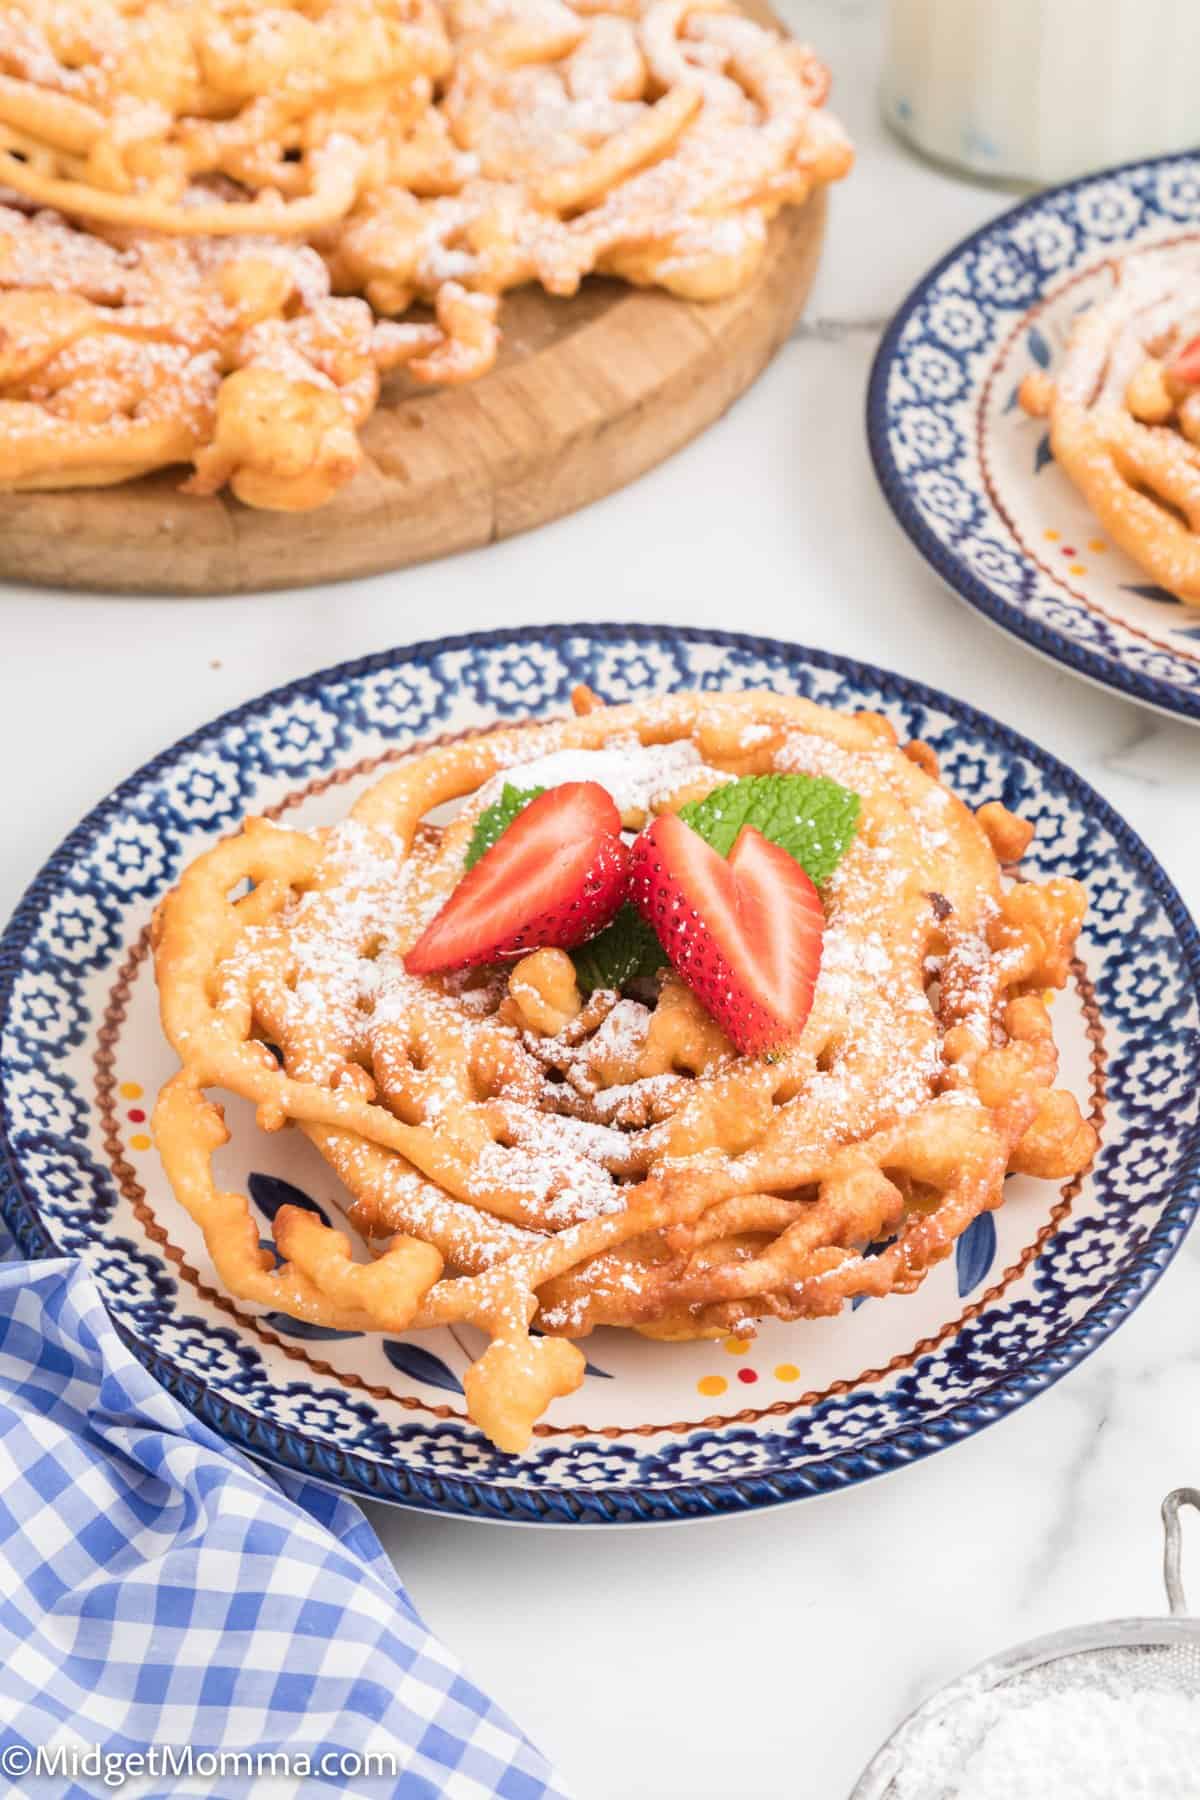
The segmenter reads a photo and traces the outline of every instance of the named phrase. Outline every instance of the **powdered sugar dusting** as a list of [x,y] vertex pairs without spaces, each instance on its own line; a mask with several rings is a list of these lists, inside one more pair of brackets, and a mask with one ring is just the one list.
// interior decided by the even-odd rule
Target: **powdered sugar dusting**
[[[744,1076],[747,1109],[766,1096],[769,1118],[726,1163],[733,1192],[803,1190],[839,1145],[859,1141],[954,1089],[955,1071],[942,1065],[942,1007],[988,1037],[1004,958],[988,946],[997,897],[962,856],[958,832],[967,816],[947,794],[885,744],[849,748],[815,732],[789,732],[774,756],[778,768],[830,776],[861,796],[858,831],[823,894],[827,922],[813,1009],[802,1038],[776,1065],[736,1057],[675,975],[671,1004],[599,991],[554,1014],[562,1029],[535,1028],[503,966],[428,979],[407,974],[403,955],[458,882],[471,821],[506,785],[551,787],[565,781],[597,780],[638,821],[653,808],[730,778],[686,736],[648,746],[626,735],[596,751],[568,748],[557,725],[532,740],[516,733],[489,739],[494,774],[465,799],[450,827],[420,826],[408,851],[369,805],[322,835],[320,875],[278,918],[246,930],[227,966],[225,1003],[235,1007],[248,994],[291,1074],[337,1092],[347,1085],[426,1137],[412,1159],[343,1130],[319,1142],[355,1197],[354,1220],[377,1241],[411,1230],[438,1244],[450,1269],[483,1274],[519,1248],[619,1217],[645,1177],[673,1178],[719,1156],[705,1109],[731,1073]],[[603,1290],[609,1310],[633,1305],[642,1277],[615,1251],[572,1291],[547,1301],[546,1327],[582,1331],[592,1322],[591,1297]],[[731,759],[770,741],[735,715],[721,739]],[[666,737],[675,717],[670,699],[655,704],[652,729]],[[730,1259],[752,1254],[735,1242]]]
[[564,749],[513,764],[504,774],[480,790],[483,805],[497,797],[505,780],[517,785],[550,787],[568,782],[595,781],[609,792],[620,812],[647,812],[656,800],[668,796],[685,782],[707,774],[715,781],[729,779],[718,771],[706,770],[694,745],[687,740],[657,745],[642,745],[633,734],[624,739],[614,739],[604,750]]

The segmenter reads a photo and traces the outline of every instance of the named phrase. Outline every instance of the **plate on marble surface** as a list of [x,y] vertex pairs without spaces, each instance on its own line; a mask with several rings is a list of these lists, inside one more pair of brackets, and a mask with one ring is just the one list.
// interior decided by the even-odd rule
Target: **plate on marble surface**
[[[1031,1399],[1102,1342],[1147,1292],[1179,1247],[1200,1195],[1200,939],[1171,883],[1140,840],[1084,781],[1026,740],[949,697],[863,665],[770,640],[654,627],[580,626],[484,634],[387,653],[298,681],[215,721],[143,767],[81,823],[34,881],[0,948],[0,1202],[27,1254],[77,1253],[87,1262],[126,1341],[163,1382],[231,1442],[268,1461],[307,1471],[360,1495],[433,1510],[517,1522],[606,1523],[676,1520],[760,1507],[858,1482],[950,1445]],[[585,1342],[591,1369],[577,1394],[554,1402],[523,1459],[500,1454],[465,1420],[461,1382],[473,1345],[446,1329],[413,1339],[324,1333],[231,1301],[215,1290],[202,1241],[170,1193],[147,1136],[147,1104],[174,1064],[160,1031],[147,954],[150,911],[183,862],[251,810],[312,824],[334,819],[379,764],[434,736],[508,718],[563,712],[579,679],[616,701],[674,688],[774,687],[849,708],[874,708],[933,745],[955,790],[973,804],[999,798],[1037,822],[1033,868],[1077,874],[1090,888],[1091,910],[1073,982],[1056,1003],[1064,1076],[1097,1120],[1103,1145],[1092,1173],[1063,1187],[1014,1177],[1000,1213],[981,1217],[915,1294],[867,1302],[833,1320],[767,1324],[754,1344],[652,1344],[629,1333],[599,1331]],[[249,1191],[265,1222],[284,1198],[337,1214],[336,1178],[298,1133],[256,1134],[247,1109],[233,1102],[222,1179]]]
[[1054,462],[1045,421],[1029,418],[1016,403],[1016,388],[1030,369],[1054,369],[1076,314],[1111,289],[1114,260],[1146,247],[1195,246],[1200,239],[1200,154],[1134,163],[1045,192],[1018,205],[956,246],[918,285],[893,320],[876,355],[868,391],[867,430],[876,473],[899,523],[931,566],[968,604],[1048,658],[1125,696],[1191,722],[1200,722],[1200,612],[1167,593],[1107,537],[1083,499]]

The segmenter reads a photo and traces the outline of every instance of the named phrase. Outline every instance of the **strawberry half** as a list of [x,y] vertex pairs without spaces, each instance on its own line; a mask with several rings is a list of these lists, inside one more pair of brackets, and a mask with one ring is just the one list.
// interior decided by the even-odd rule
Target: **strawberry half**
[[1170,374],[1181,382],[1191,386],[1200,385],[1200,336],[1196,336],[1182,347],[1170,361]]
[[634,844],[631,898],[659,938],[674,967],[744,1055],[774,1052],[799,1037],[811,1010],[820,963],[825,916],[814,884],[793,857],[749,824],[742,829],[726,861],[680,818],[670,814],[658,817]]
[[631,852],[620,836],[620,817],[613,799],[598,783],[585,781],[560,784],[529,803],[468,873],[404,959],[408,973],[420,975],[521,956],[542,947],[571,948],[594,935],[609,922],[626,896]]

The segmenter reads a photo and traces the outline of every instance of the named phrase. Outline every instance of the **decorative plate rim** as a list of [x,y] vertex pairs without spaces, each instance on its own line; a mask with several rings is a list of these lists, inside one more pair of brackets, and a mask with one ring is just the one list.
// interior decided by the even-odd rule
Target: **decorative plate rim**
[[[888,425],[887,385],[905,328],[947,270],[992,234],[1040,211],[1047,203],[1082,190],[1098,182],[1189,160],[1189,152],[1173,152],[1150,158],[1135,158],[1038,191],[1003,211],[953,245],[914,286],[890,321],[873,359],[866,395],[865,420],[869,452],[878,483],[898,524],[920,555],[960,599],[1008,634],[1019,638],[1038,654],[1109,690],[1187,722],[1200,721],[1200,690],[1190,694],[1172,682],[1135,670],[1068,638],[1001,597],[925,521],[910,494],[908,481],[896,465]],[[1047,289],[1026,310],[1026,315],[1052,297]],[[1200,170],[1199,153],[1191,158]]]
[[[432,1475],[305,1440],[292,1429],[267,1422],[142,1343],[116,1318],[116,1328],[131,1351],[162,1384],[235,1448],[258,1459],[344,1488],[355,1496],[455,1516],[523,1523],[609,1525],[723,1516],[838,1490],[922,1459],[1018,1410],[1094,1351],[1149,1293],[1177,1252],[1200,1204],[1200,1118],[1188,1129],[1174,1186],[1135,1266],[1115,1282],[1103,1299],[1014,1372],[952,1405],[940,1418],[891,1431],[870,1445],[835,1452],[794,1469],[705,1481],[701,1490],[684,1481],[612,1490],[502,1487],[470,1476]],[[185,735],[132,772],[74,827],[30,882],[0,940],[0,1032],[6,1026],[22,954],[41,917],[44,899],[90,837],[147,781],[205,740],[263,710],[313,696],[321,686],[355,680],[398,665],[427,665],[447,651],[525,644],[553,646],[581,636],[602,642],[676,642],[732,647],[760,656],[803,661],[917,706],[945,711],[1012,757],[1023,757],[1055,781],[1107,831],[1154,895],[1173,931],[1193,990],[1200,997],[1200,933],[1178,891],[1139,834],[1074,770],[1017,731],[941,691],[861,660],[762,635],[667,625],[582,622],[492,629],[385,650],[313,672],[253,698]],[[0,1210],[24,1253],[31,1258],[61,1256],[24,1183],[6,1117],[0,1113]]]

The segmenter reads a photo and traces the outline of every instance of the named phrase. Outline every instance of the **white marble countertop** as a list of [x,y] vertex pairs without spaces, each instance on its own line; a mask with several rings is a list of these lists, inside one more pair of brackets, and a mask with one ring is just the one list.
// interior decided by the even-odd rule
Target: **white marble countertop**
[[[860,147],[859,169],[833,199],[830,239],[807,318],[751,393],[698,442],[625,492],[541,531],[442,564],[327,590],[199,602],[0,592],[0,755],[8,796],[0,904],[4,913],[68,827],[119,778],[181,733],[266,688],[342,659],[444,632],[544,621],[615,619],[737,626],[866,657],[951,690],[1025,731],[1082,771],[1141,831],[1194,908],[1200,909],[1200,731],[1169,722],[1042,663],[964,608],[917,559],[891,520],[871,474],[862,424],[864,384],[883,323],[924,269],[1008,200],[919,163],[877,122],[875,94],[881,32],[878,0],[782,0],[781,11],[834,67],[836,105]],[[1092,1359],[1021,1413],[946,1453],[850,1492],[760,1515],[663,1531],[510,1530],[373,1509],[374,1522],[426,1617],[554,1758],[580,1800],[842,1800],[876,1744],[911,1703],[974,1660],[1030,1635],[1093,1618],[1159,1608],[1158,1503],[1172,1485],[1200,1482],[1200,1332],[1196,1326],[1197,1236],[1130,1322]]]

